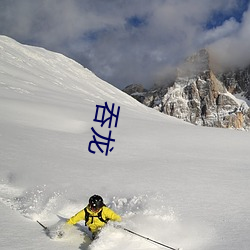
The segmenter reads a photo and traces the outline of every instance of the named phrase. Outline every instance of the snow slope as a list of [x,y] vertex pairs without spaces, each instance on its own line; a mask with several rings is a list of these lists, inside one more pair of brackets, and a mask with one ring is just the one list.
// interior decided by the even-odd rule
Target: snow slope
[[[36,222],[38,220],[53,228],[59,220],[58,215],[68,218],[84,207],[87,203],[89,196],[96,193],[102,195],[107,205],[113,209],[123,217],[122,226],[172,247],[180,247],[186,250],[210,250],[214,249],[227,250],[235,249],[248,250],[250,246],[250,203],[249,199],[250,191],[249,145],[250,137],[248,132],[199,127],[188,124],[143,106],[132,98],[97,77],[91,72],[75,62],[61,55],[39,48],[22,45],[7,37],[0,36],[0,196],[1,225],[0,249],[79,249],[102,250],[106,249],[137,250],[163,249],[157,245],[109,225],[102,232],[99,239],[91,244],[84,234],[85,229],[83,223],[68,230],[63,239],[50,239]],[[93,135],[91,126],[107,137],[109,130],[106,123],[102,128],[99,123],[93,121],[97,105],[102,105],[115,103],[115,111],[120,105],[120,113],[117,128],[112,127],[112,137],[116,141],[111,143],[114,150],[105,156],[93,144],[96,154],[91,154],[87,149]]]

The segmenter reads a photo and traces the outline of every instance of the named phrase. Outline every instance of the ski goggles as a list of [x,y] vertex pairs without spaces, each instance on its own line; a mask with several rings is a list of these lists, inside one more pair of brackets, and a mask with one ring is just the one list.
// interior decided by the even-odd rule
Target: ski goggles
[[101,208],[97,206],[90,205],[89,207],[91,211],[96,212],[100,210]]

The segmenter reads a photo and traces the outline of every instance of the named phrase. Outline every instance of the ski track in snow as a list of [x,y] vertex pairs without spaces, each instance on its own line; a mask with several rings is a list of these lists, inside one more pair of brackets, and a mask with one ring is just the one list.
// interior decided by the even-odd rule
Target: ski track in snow
[[[122,240],[128,242],[126,249],[142,249],[146,250],[155,249],[162,249],[162,247],[156,244],[122,230],[114,227],[112,222],[104,228],[101,232],[98,239],[91,243],[89,239],[87,230],[82,221],[75,226],[65,231],[66,233],[62,239],[57,238],[57,231],[64,227],[65,221],[58,218],[57,214],[61,214],[64,217],[68,218],[81,208],[82,210],[82,204],[66,200],[63,193],[51,193],[45,185],[41,187],[37,187],[30,190],[23,190],[15,187],[8,183],[0,183],[0,201],[9,208],[16,211],[26,218],[35,222],[38,220],[45,223],[50,230],[50,237],[57,241],[61,241],[71,245],[79,244],[79,249],[86,250],[96,250],[101,249],[103,250],[124,248],[123,243],[118,243]],[[107,205],[119,213],[123,218],[122,226],[140,234],[167,245],[178,248],[180,244],[186,245],[185,249],[189,249],[200,244],[204,244],[204,239],[199,241],[199,224],[195,230],[188,226],[183,222],[179,220],[179,216],[175,214],[172,208],[164,206],[164,197],[161,195],[152,195],[143,195],[126,198],[107,197],[108,202]],[[167,242],[161,242],[163,238]]]

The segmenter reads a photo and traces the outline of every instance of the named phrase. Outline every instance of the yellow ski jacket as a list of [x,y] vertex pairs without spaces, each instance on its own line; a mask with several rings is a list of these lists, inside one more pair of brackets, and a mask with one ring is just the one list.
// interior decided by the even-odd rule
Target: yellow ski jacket
[[[86,224],[92,233],[95,233],[107,223],[103,222],[109,220],[121,222],[121,217],[112,210],[109,208],[105,206],[103,206],[99,211],[95,212],[91,211],[88,207],[85,208],[89,214],[89,216],[88,221],[85,221]],[[75,224],[81,220],[85,220],[85,210],[83,209],[73,216],[67,221],[67,225],[68,224],[74,225]],[[98,216],[100,213],[101,210],[101,217],[103,220],[105,221],[103,221],[98,218]]]

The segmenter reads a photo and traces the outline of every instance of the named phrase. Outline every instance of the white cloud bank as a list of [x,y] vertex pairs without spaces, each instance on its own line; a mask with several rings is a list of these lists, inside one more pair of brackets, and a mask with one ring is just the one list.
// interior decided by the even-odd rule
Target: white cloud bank
[[[0,33],[10,36],[22,42],[38,45],[52,50],[61,52],[75,59],[104,79],[121,88],[130,83],[142,83],[148,85],[165,75],[165,70],[170,68],[187,56],[201,48],[211,45],[222,60],[227,62],[238,56],[241,62],[248,62],[248,57],[246,51],[249,51],[250,26],[249,16],[250,11],[246,9],[247,1],[227,0],[198,1],[194,0],[177,1],[169,0],[142,1],[136,0],[125,1],[119,0],[115,1],[87,0],[83,1],[77,0],[72,1],[62,0],[33,1],[29,0],[17,1],[5,1],[0,2]],[[208,23],[214,23],[214,29],[208,28]],[[245,11],[244,15],[241,21],[241,14]],[[221,18],[223,22],[219,23]]]

